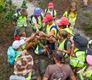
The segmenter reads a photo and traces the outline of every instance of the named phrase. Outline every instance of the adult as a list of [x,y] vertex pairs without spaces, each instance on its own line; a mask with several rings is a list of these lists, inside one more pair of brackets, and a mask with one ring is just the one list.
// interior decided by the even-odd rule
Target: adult
[[10,80],[13,80],[15,79],[22,80],[20,79],[25,80],[29,80],[33,77],[30,76],[32,76],[32,72],[33,60],[32,56],[25,50],[24,51],[23,50],[19,56],[18,55],[15,61],[14,68],[14,74],[16,75],[12,75],[10,78]]
[[62,58],[60,54],[59,53],[55,53],[53,56],[55,63],[56,64],[48,65],[48,66],[44,75],[44,76],[43,80],[55,80],[53,79],[58,80],[67,80],[65,79],[70,78],[72,80],[76,80],[76,79],[72,70],[69,65],[65,64],[62,64],[61,60]]

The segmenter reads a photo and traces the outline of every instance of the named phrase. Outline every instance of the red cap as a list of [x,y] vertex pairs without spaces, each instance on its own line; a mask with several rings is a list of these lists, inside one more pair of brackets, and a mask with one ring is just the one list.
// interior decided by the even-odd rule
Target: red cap
[[14,40],[20,40],[20,36],[16,35],[14,35]]
[[61,20],[61,25],[65,25],[65,26],[69,25],[69,22],[68,18],[64,17],[62,17]]
[[53,16],[49,14],[48,14],[43,18],[43,22],[47,23],[48,22],[53,20]]
[[48,3],[48,8],[54,8],[54,4],[51,2]]

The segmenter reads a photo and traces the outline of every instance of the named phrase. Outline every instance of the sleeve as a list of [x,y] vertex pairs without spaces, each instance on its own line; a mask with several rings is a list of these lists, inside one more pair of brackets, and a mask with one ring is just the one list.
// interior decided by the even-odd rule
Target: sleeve
[[50,76],[50,72],[49,69],[50,71],[49,67],[50,66],[48,66],[45,72],[44,77],[49,78]]

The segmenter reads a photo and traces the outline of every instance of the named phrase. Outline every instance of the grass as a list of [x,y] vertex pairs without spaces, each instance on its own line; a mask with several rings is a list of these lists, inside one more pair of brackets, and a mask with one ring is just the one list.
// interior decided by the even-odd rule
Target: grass
[[13,67],[10,66],[7,62],[7,49],[10,44],[11,44],[13,35],[12,30],[13,28],[11,27],[13,27],[11,23],[12,23],[12,15],[14,12],[15,7],[13,6],[12,5],[12,10],[10,11],[8,7],[0,12],[0,80],[9,80],[9,76],[13,73]]

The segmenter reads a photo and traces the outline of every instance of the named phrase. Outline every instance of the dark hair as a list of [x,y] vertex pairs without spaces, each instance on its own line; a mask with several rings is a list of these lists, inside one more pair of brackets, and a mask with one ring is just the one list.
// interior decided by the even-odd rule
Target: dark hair
[[61,34],[64,39],[68,37],[68,35],[67,31],[64,30],[63,29]]
[[75,3],[76,5],[75,4],[76,10],[75,9],[74,13],[77,14],[77,2],[76,1],[72,1],[68,9],[68,14],[70,14],[72,6],[72,3]]
[[53,54],[53,57],[58,61],[62,61],[62,57],[63,55],[62,54],[64,53],[57,52]]
[[24,7],[21,11],[21,14],[27,17],[28,14],[26,9]]

